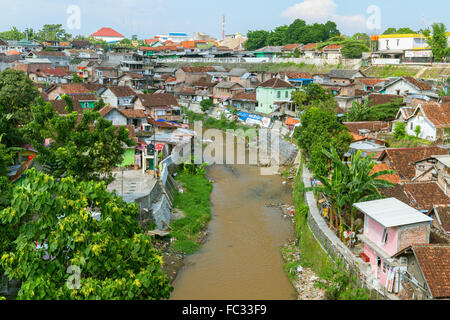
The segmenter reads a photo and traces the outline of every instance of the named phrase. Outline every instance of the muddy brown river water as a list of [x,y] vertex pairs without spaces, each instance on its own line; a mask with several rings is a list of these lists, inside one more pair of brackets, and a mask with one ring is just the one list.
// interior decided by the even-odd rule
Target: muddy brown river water
[[186,299],[201,300],[292,300],[297,298],[296,292],[283,270],[283,261],[279,250],[288,240],[294,238],[294,230],[290,220],[285,218],[278,207],[264,207],[269,203],[292,203],[291,189],[282,185],[281,176],[261,176],[259,167],[244,165],[235,166],[215,165],[208,168],[207,177],[215,181],[211,196],[212,208],[212,219],[208,226],[209,238],[197,254],[186,257],[184,266],[173,283],[174,289],[170,299],[182,300]]

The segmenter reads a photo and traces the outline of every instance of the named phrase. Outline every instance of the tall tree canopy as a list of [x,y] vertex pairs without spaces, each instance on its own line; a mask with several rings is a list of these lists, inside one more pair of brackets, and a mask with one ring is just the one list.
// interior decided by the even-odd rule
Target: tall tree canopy
[[423,33],[426,38],[426,40],[432,51],[435,61],[438,61],[450,55],[450,49],[448,46],[448,44],[445,25],[442,23],[435,23],[431,26],[432,30],[429,29],[423,30]]
[[8,278],[18,280],[21,284],[17,299],[83,300],[90,299],[168,299],[172,290],[167,276],[162,270],[162,256],[152,247],[152,238],[142,233],[136,218],[139,211],[135,203],[128,204],[116,195],[107,192],[105,184],[91,181],[78,183],[71,177],[63,178],[58,182],[52,177],[32,169],[27,171],[26,176],[21,186],[16,186],[11,206],[0,212],[0,221],[2,225],[10,226],[10,230],[18,230],[18,236],[9,250],[0,254],[0,262]]
[[40,94],[37,88],[30,78],[22,71],[18,70],[6,69],[0,73],[0,107],[4,113],[12,115],[10,119],[12,125],[22,125],[30,120],[31,114],[30,105],[32,105]]
[[399,28],[398,30],[395,28],[391,27],[391,28],[386,29],[383,34],[383,35],[398,34],[415,34],[416,32],[411,29],[407,27]]
[[324,24],[315,23],[311,25],[307,25],[305,21],[297,19],[288,26],[281,26],[276,28],[272,31],[259,30],[255,31],[249,31],[247,35],[248,39],[246,45],[246,50],[255,50],[262,47],[270,45],[277,46],[281,46],[292,43],[304,44],[325,41],[333,37],[340,35],[337,25],[333,22],[329,21]]
[[338,150],[341,156],[349,150],[349,146],[353,139],[349,133],[347,128],[337,120],[336,113],[320,109],[316,107],[311,107],[302,114],[301,119],[301,126],[297,127],[294,136],[297,140],[297,144],[303,151],[310,160],[307,166],[317,175],[325,175],[329,172],[330,160],[323,155],[323,150],[329,150],[333,147]]

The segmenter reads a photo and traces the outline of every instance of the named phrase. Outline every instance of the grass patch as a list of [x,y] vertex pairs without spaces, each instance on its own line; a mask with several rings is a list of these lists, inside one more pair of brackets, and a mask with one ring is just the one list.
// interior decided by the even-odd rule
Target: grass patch
[[395,139],[392,135],[388,136],[385,140],[389,147],[394,148],[410,148],[426,146],[430,146],[433,142],[415,137],[416,136],[411,136],[409,135],[401,139]]
[[210,194],[212,190],[212,185],[204,174],[193,174],[180,171],[175,179],[182,184],[186,191],[182,193],[176,191],[174,199],[174,207],[184,212],[185,217],[173,222],[171,226],[172,227],[171,236],[176,238],[173,248],[177,251],[187,254],[191,254],[198,250],[199,246],[197,242],[198,234],[206,225],[211,218],[211,213]]
[[[291,282],[295,281],[297,278],[297,271],[296,273],[297,267],[301,265],[300,261],[297,261],[287,260],[283,265],[284,270],[288,277]],[[282,248],[281,251],[283,257],[288,257],[292,256],[295,252],[291,247],[287,246]]]
[[404,76],[408,77],[412,77],[416,75],[421,68],[415,67],[402,66],[390,65],[384,66],[373,66],[364,71],[364,74],[371,77],[379,77],[383,78],[390,77],[400,77]]
[[181,252],[185,254],[192,254],[196,252],[200,247],[201,246],[197,243],[189,240],[179,240],[175,241],[172,248],[176,251]]

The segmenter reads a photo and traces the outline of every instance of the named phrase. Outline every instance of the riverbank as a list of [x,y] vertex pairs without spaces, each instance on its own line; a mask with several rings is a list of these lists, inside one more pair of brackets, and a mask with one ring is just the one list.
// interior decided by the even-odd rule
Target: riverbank
[[212,190],[212,184],[207,178],[204,169],[192,167],[183,171],[183,167],[179,170],[175,179],[180,186],[179,190],[175,192],[174,199],[174,212],[175,220],[169,228],[170,235],[161,239],[155,239],[154,246],[163,253],[163,267],[172,283],[175,280],[177,273],[184,264],[184,256],[195,253],[205,241],[208,235],[207,229],[207,225],[211,218],[211,213],[210,194]]

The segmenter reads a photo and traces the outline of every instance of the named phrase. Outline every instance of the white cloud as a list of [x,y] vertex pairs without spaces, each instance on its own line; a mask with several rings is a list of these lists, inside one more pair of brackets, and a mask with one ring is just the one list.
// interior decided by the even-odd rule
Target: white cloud
[[341,28],[354,30],[363,28],[366,29],[366,17],[362,14],[344,16],[337,13],[337,4],[332,0],[305,0],[291,7],[290,7],[282,13],[282,16],[291,19],[301,19],[309,23],[324,23],[329,20],[334,22]]

